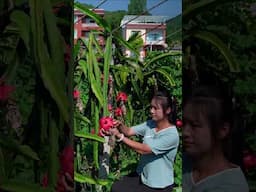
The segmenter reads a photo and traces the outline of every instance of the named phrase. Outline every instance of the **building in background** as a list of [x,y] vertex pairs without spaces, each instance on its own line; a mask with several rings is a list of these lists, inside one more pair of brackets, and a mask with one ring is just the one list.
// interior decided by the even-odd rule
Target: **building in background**
[[[146,52],[148,51],[157,50],[163,50],[167,48],[166,39],[166,21],[170,18],[167,16],[145,16],[129,15],[125,15],[121,22],[122,32],[125,39],[128,40],[130,36],[134,33],[138,32],[143,40],[143,46],[140,52],[140,58],[142,59],[146,56]],[[133,52],[132,54],[129,50],[126,50],[126,55],[128,56],[132,56]]]
[[[102,27],[98,26],[96,22],[91,18],[87,16],[83,13],[76,9],[74,11],[74,39],[75,43],[79,38],[88,38],[91,31],[103,31],[104,29]],[[104,17],[104,10],[102,9],[93,9],[94,12],[102,17]],[[100,34],[97,38],[100,44],[100,45],[104,45],[104,39]]]

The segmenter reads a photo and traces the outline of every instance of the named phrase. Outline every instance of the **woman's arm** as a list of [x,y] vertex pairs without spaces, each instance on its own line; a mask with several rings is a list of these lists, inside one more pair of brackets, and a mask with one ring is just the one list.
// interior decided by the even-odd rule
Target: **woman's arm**
[[[148,154],[152,153],[152,151],[150,147],[146,144],[134,141],[126,137],[125,137],[123,133],[120,133],[118,129],[112,129],[109,131],[119,139],[119,141],[123,141],[123,143],[124,143],[133,149],[140,154]],[[129,127],[128,129],[130,129]]]
[[134,141],[126,137],[124,137],[122,141],[124,142],[122,143],[124,143],[133,149],[140,154],[148,154],[152,153],[152,151],[150,147],[146,144]]

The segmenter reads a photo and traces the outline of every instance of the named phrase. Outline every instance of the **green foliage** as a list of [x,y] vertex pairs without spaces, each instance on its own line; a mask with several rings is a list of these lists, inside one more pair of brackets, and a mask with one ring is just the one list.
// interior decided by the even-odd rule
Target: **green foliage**
[[14,85],[15,83],[15,88],[14,97],[17,98],[17,104],[22,115],[22,125],[26,125],[28,121],[28,119],[32,111],[32,107],[35,101],[35,94],[34,96],[35,90],[35,84],[36,86],[35,77],[36,75],[34,66],[32,65],[31,60],[27,59],[26,59],[22,65],[22,67],[18,67],[16,71],[16,75],[15,75],[13,80],[12,81]]
[[176,16],[173,18],[172,18],[167,21],[166,22],[166,36],[167,36],[166,40],[167,44],[172,46],[173,45],[177,44],[181,44],[182,34],[182,25],[181,27],[182,22],[182,18],[181,13],[180,15]]
[[[148,105],[149,96],[155,83],[162,86],[168,87],[178,101],[177,105],[180,105],[181,101],[181,56],[180,52],[174,52],[166,53],[156,52],[147,58],[144,64],[137,63],[127,60],[127,62],[122,65],[110,65],[110,74],[114,74],[114,82],[119,81],[119,84],[115,84],[114,89],[114,94],[121,90],[126,90],[126,92],[129,96],[127,108],[127,114],[124,119],[125,123],[129,126],[143,122],[148,118]],[[139,158],[137,153],[125,146],[119,145],[115,145],[110,157],[110,169],[109,178],[116,179],[133,171],[135,171]],[[94,150],[92,143],[85,142],[86,140],[80,140],[81,144],[77,144],[80,146],[77,152],[78,169],[81,173],[93,176],[93,167],[95,160],[88,151],[93,150],[93,154],[100,153],[99,150]],[[77,131],[76,135],[80,138],[84,137],[88,140],[92,138],[89,133],[93,128],[97,134],[98,130],[94,125],[98,123],[91,118],[100,115],[94,111],[89,112],[85,108],[87,125],[81,124],[81,120],[76,119]],[[77,71],[83,71],[83,75],[79,76],[76,87],[80,87],[83,82],[83,78],[87,82],[91,82],[92,75],[88,75],[87,70],[94,64],[86,62],[90,60],[88,56],[82,63],[79,59],[80,68],[78,66],[76,74],[82,74]],[[181,159],[177,157],[177,165],[175,165],[178,176],[176,180],[177,184],[180,186],[180,177],[181,172],[178,172],[179,168],[181,171]],[[92,84],[89,83],[87,88],[92,91],[85,91],[88,93],[92,93],[92,95],[89,94],[88,102],[92,100],[99,93],[92,90]],[[100,54],[94,49],[89,48],[85,54],[86,55],[90,55],[91,59],[95,61],[94,56]],[[172,80],[174,81],[173,86],[170,86],[172,81],[166,81],[166,78],[172,78],[174,75],[177,79]],[[102,67],[107,65],[96,62],[99,66],[100,71],[103,71]],[[152,83],[147,79],[154,78],[154,74],[156,82]],[[141,76],[140,84],[134,79],[139,77]],[[157,70],[164,69],[164,75]],[[102,87],[98,90],[105,86],[101,83],[96,86]],[[109,48],[106,48],[105,54],[108,53]],[[85,180],[88,184],[92,184],[89,180]],[[138,76],[136,71],[140,71],[141,74]],[[83,156],[87,158],[84,162],[82,159]],[[93,40],[90,38],[87,45]],[[143,90],[138,88],[140,86],[144,87]],[[179,116],[181,113],[180,108],[178,106],[179,112]],[[86,166],[87,170],[81,172]],[[121,79],[125,72],[125,78]],[[95,74],[92,70],[90,74]],[[139,98],[148,98],[141,100]],[[94,52],[94,54],[88,53],[90,52]],[[137,94],[135,90],[137,86]],[[88,104],[84,103],[84,107]],[[140,141],[138,139],[134,138],[133,139]],[[80,136],[78,133],[80,129]],[[104,74],[104,81],[105,79],[105,73]],[[131,70],[126,70],[127,68]]]
[[[119,28],[120,26],[120,25],[122,18],[128,13],[124,10],[120,10],[116,11],[111,11],[113,12],[106,11],[104,16],[104,20],[105,18],[107,22],[111,25],[112,29]],[[120,31],[121,33],[121,28]]]
[[141,15],[143,13],[144,13],[143,15],[148,15],[150,14],[146,11],[147,9],[147,0],[130,0],[130,3],[128,5],[128,14],[131,15]]
[[1,188],[6,191],[24,192],[32,192],[36,191],[41,192],[49,192],[52,190],[48,189],[41,188],[39,184],[33,184],[26,182],[18,180],[8,180],[1,183]]
[[[111,182],[104,187],[97,181],[104,172],[103,165],[101,160],[108,152],[103,152],[108,145],[112,148],[109,154],[109,160],[103,161],[110,167],[106,177],[113,181],[123,175],[126,175],[136,169],[139,158],[138,154],[126,146],[115,144],[113,138],[109,137],[107,143],[102,144],[98,137],[91,134],[98,134],[99,128],[99,118],[110,114],[107,109],[107,103],[111,103],[115,107],[115,97],[119,91],[125,91],[128,96],[128,100],[126,106],[126,114],[123,120],[128,127],[143,122],[148,118],[149,97],[153,89],[156,85],[168,87],[178,101],[177,106],[181,103],[181,51],[173,51],[165,53],[157,52],[142,62],[138,61],[138,57],[128,58],[123,55],[122,50],[128,49],[137,55],[142,45],[142,41],[138,34],[134,34],[127,42],[118,34],[112,34],[111,28],[113,27],[105,19],[104,21],[85,7],[75,3],[75,6],[95,20],[98,25],[102,26],[105,30],[104,34],[108,34],[105,48],[100,48],[92,31],[88,40],[82,39],[78,41],[81,50],[77,51],[77,66],[75,70],[75,86],[80,92],[81,97],[76,100],[75,113],[80,115],[75,115],[74,124],[75,122],[76,148],[76,170],[81,177],[75,179],[79,184],[83,183],[84,190],[91,191],[109,191],[111,186]],[[181,158],[177,158],[176,169],[177,178],[175,182],[179,186],[181,185],[179,167],[181,171]],[[108,82],[111,75],[113,84]],[[133,137],[134,140],[140,141],[140,138]],[[181,116],[180,108],[178,107],[179,111],[178,115]],[[114,48],[110,45],[115,44]]]
[[[245,149],[249,149],[253,151],[254,143],[251,136],[255,133],[255,114],[256,110],[255,100],[256,100],[253,82],[255,82],[255,31],[253,26],[255,26],[255,17],[249,9],[251,4],[256,2],[251,0],[241,1],[225,1],[214,0],[210,1],[184,1],[183,21],[184,39],[183,44],[184,50],[184,57],[183,62],[184,68],[183,72],[184,76],[183,84],[185,92],[184,95],[187,95],[194,86],[201,83],[212,84],[225,85],[230,93],[235,99],[234,105],[235,113],[239,115],[238,125],[242,131],[241,135],[245,135]],[[250,190],[255,186],[255,182],[249,182]],[[246,175],[249,181],[253,178],[247,172]]]
[[[7,191],[53,191],[58,179],[57,174],[59,167],[58,157],[59,149],[64,146],[66,141],[64,137],[65,133],[63,131],[64,127],[70,127],[70,98],[66,96],[71,91],[66,83],[71,81],[70,67],[65,66],[64,57],[64,46],[66,43],[60,31],[63,26],[63,23],[67,24],[70,18],[67,11],[64,19],[59,17],[54,14],[52,10],[55,3],[64,5],[58,10],[66,9],[65,1],[50,1],[18,0],[16,1],[9,1],[11,10],[1,10],[0,57],[0,64],[1,72],[0,76],[1,82],[14,86],[15,90],[7,101],[0,101],[1,109],[0,127],[1,135],[3,129],[5,138],[1,138],[0,145],[0,190]],[[41,180],[42,176],[45,172],[49,173],[49,182],[50,186],[46,189],[41,188]],[[19,123],[19,119],[21,122],[18,128],[12,127],[12,123]],[[13,118],[6,122],[5,118],[9,115]],[[5,22],[1,21],[4,12]]]

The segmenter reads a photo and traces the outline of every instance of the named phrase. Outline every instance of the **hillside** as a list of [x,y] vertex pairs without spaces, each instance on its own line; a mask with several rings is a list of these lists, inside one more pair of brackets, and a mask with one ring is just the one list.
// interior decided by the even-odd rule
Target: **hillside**
[[167,41],[168,45],[173,44],[173,42],[181,42],[182,34],[182,18],[181,14],[167,21]]

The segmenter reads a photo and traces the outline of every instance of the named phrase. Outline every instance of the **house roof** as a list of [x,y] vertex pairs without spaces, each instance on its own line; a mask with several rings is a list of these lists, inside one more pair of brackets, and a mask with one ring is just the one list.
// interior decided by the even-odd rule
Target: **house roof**
[[[105,13],[104,9],[100,9],[98,8],[96,9],[89,9],[94,12],[95,12],[95,13],[100,15],[104,15],[104,11]],[[77,15],[86,15],[78,9],[75,8],[74,10],[74,14]]]
[[127,23],[128,24],[138,24],[142,23],[145,24],[149,23],[147,24],[162,23],[166,23],[166,22],[169,18],[169,16],[148,16],[148,15],[146,16],[142,15],[144,16],[132,15],[125,15],[122,20],[121,22],[121,26]]

